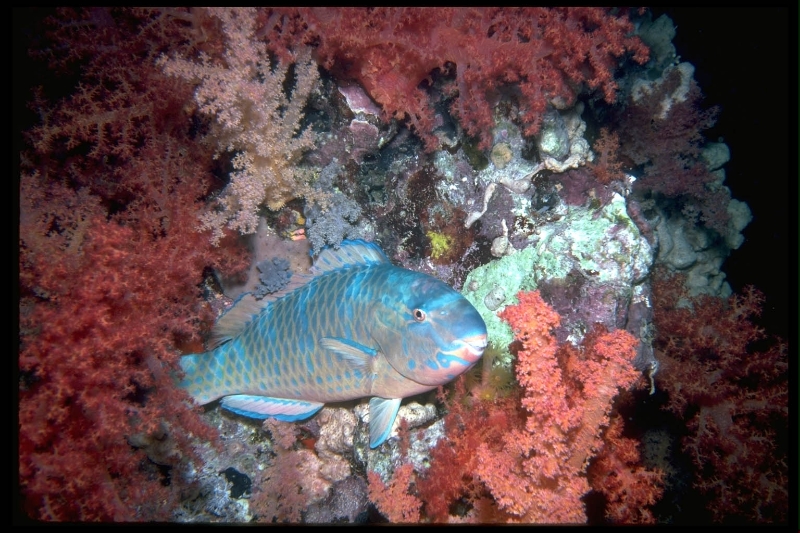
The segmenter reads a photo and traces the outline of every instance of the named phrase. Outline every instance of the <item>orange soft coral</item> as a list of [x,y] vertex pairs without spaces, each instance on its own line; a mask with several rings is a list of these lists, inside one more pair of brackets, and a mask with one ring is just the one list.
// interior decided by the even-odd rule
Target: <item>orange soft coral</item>
[[[608,332],[599,327],[588,334],[582,346],[559,345],[551,332],[560,322],[559,315],[535,292],[522,292],[517,295],[519,303],[505,308],[499,315],[509,322],[515,332],[517,353],[516,377],[521,387],[521,397],[513,396],[488,400],[467,396],[462,382],[456,382],[456,400],[446,402],[450,411],[446,418],[447,435],[432,452],[431,469],[416,483],[428,517],[435,520],[501,521],[539,523],[578,523],[586,521],[583,498],[590,490],[586,469],[590,461],[605,445],[602,439],[614,398],[620,390],[629,388],[640,376],[632,365],[638,342],[624,330]],[[450,505],[459,501],[468,505],[461,516],[450,516]],[[639,474],[625,471],[625,479]]]
[[603,427],[607,425],[613,399],[619,390],[629,388],[639,376],[631,364],[635,355],[636,340],[622,330],[600,334],[588,340],[581,350],[570,347],[559,350],[551,331],[559,322],[557,314],[541,298],[538,292],[518,293],[519,304],[505,308],[499,315],[509,322],[522,345],[517,353],[517,378],[523,388],[522,405],[528,414],[525,426],[508,432],[499,443],[483,443],[478,448],[479,463],[478,474],[490,489],[500,507],[524,522],[569,523],[584,522],[586,518],[582,497],[590,490],[585,471],[588,461],[600,447]]

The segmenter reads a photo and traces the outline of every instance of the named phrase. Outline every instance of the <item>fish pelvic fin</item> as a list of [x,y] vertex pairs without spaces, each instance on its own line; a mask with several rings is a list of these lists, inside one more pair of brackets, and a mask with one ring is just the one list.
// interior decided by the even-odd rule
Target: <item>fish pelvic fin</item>
[[369,433],[370,439],[370,448],[375,448],[381,445],[388,438],[397,415],[401,402],[401,398],[389,399],[374,397],[369,401],[370,411]]

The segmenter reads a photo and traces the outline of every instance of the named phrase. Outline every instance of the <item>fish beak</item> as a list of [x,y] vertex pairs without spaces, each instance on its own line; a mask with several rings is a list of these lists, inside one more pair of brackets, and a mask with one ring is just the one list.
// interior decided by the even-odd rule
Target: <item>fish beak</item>
[[486,333],[462,339],[459,342],[463,345],[456,351],[462,359],[466,360],[469,364],[473,364],[480,359],[487,345],[488,341]]
[[448,350],[439,350],[428,359],[422,361],[418,371],[412,375],[403,374],[419,383],[426,385],[438,385],[447,383],[473,366],[481,357],[487,345],[486,333],[452,341]]

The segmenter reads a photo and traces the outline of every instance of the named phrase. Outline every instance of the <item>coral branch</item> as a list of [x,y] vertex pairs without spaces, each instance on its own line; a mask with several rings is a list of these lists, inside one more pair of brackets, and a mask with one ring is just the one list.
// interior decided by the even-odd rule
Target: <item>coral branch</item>
[[318,43],[317,53],[322,65],[338,74],[358,80],[382,107],[386,118],[407,119],[430,150],[439,144],[433,131],[437,123],[434,106],[440,100],[428,89],[437,70],[448,75],[452,82],[444,91],[455,95],[451,110],[468,134],[479,137],[484,148],[491,143],[490,131],[494,125],[493,108],[505,87],[518,93],[520,117],[527,135],[538,132],[543,113],[551,102],[570,103],[576,98],[576,89],[584,85],[600,91],[608,102],[614,102],[617,87],[613,75],[618,58],[630,52],[640,64],[647,60],[648,50],[637,37],[631,36],[633,28],[626,16],[615,16],[601,8],[429,8],[380,8],[368,9],[313,8],[287,14],[282,36],[270,36],[274,44],[285,42],[287,33],[298,30],[287,21],[305,20],[304,40]]
[[606,496],[606,518],[613,523],[621,524],[654,523],[655,519],[649,507],[655,504],[663,495],[663,473],[659,471],[648,471],[640,466],[641,460],[637,441],[622,436],[624,422],[618,414],[613,419],[604,438],[605,444],[602,450],[591,464],[588,473],[592,488]]
[[[303,153],[314,144],[314,135],[310,128],[300,131],[304,108],[318,81],[318,72],[308,49],[302,48],[294,55],[293,76],[289,74],[291,63],[286,61],[273,62],[267,52],[266,44],[255,37],[255,9],[211,9],[210,13],[221,21],[227,47],[222,58],[212,58],[202,55],[200,63],[181,58],[160,58],[159,63],[167,74],[199,83],[195,95],[200,113],[215,119],[210,136],[216,143],[218,153],[235,152],[231,182],[219,199],[218,211],[203,214],[202,227],[213,231],[212,240],[218,244],[224,225],[245,234],[255,233],[258,223],[258,211],[262,205],[278,210],[289,199],[313,195],[306,176],[295,165]],[[293,82],[289,95],[284,91],[284,85]]]
[[377,473],[368,471],[369,491],[369,498],[388,519],[395,523],[411,523],[419,521],[422,502],[415,496],[408,492],[412,481],[413,466],[405,463],[396,469],[390,482],[386,485]]
[[[582,498],[591,490],[586,474],[589,462],[603,447],[603,432],[608,423],[613,399],[620,390],[629,388],[640,376],[632,365],[636,352],[637,341],[625,331],[608,332],[599,327],[588,334],[580,348],[567,344],[560,346],[551,331],[560,323],[560,316],[535,292],[520,292],[517,296],[520,303],[505,307],[499,315],[512,326],[517,342],[516,378],[521,388],[521,398],[492,396],[488,401],[475,396],[448,403],[450,411],[447,417],[448,437],[433,450],[431,470],[417,483],[430,517],[436,520],[450,520],[448,506],[462,496],[474,507],[465,518],[480,521],[501,521],[537,523],[582,523],[587,519]],[[634,461],[629,461],[620,475],[638,479]],[[456,395],[464,394],[463,384],[457,382]],[[653,485],[652,500],[659,493]]]

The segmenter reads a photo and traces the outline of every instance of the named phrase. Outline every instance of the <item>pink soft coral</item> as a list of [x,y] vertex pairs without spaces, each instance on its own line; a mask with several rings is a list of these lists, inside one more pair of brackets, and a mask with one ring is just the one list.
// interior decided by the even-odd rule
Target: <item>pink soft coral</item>
[[585,473],[586,463],[601,445],[601,428],[607,424],[612,401],[620,389],[627,389],[637,380],[638,374],[632,366],[637,341],[629,334],[621,330],[597,335],[588,341],[583,353],[565,344],[560,355],[557,343],[550,331],[559,324],[558,315],[542,300],[538,292],[528,293],[518,293],[519,304],[505,308],[499,315],[511,325],[522,345],[517,354],[517,378],[524,391],[522,405],[529,414],[524,429],[511,430],[498,445],[482,444],[477,451],[480,458],[479,476],[490,488],[500,507],[527,522],[583,523],[586,519],[582,498],[590,489]]
[[369,489],[369,498],[390,521],[397,523],[418,522],[420,517],[420,508],[422,504],[419,498],[409,493],[409,489],[412,482],[413,466],[405,463],[397,468],[388,484],[384,483],[378,474],[372,471],[368,471]]

